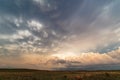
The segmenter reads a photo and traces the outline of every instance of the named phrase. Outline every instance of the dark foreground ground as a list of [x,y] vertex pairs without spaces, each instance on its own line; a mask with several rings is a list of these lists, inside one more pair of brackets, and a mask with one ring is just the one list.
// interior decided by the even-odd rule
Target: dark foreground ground
[[0,80],[120,80],[120,71],[43,71],[35,70],[19,69],[8,69],[10,70],[6,69],[0,69]]

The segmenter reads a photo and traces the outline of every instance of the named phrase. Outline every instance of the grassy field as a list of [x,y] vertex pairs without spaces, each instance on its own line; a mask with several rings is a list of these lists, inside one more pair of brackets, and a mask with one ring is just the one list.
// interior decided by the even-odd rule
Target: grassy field
[[6,69],[1,69],[0,72],[0,80],[120,80],[120,71],[43,71],[35,70],[19,69],[8,69],[10,70]]

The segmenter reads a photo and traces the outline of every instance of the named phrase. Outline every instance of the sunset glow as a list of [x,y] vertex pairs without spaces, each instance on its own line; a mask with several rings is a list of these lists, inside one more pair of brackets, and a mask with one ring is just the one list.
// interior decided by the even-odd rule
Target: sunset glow
[[51,70],[58,70],[65,69],[63,70],[76,69],[95,69],[93,70],[102,69],[100,70],[109,69],[120,69],[120,0],[12,0],[14,1],[8,0],[0,0],[0,68],[28,68],[32,69]]

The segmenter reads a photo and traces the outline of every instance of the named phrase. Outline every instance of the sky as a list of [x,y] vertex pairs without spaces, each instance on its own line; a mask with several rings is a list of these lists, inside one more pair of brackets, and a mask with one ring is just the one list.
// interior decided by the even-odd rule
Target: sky
[[111,70],[120,69],[120,0],[0,0],[0,68],[26,68],[30,69],[51,70]]

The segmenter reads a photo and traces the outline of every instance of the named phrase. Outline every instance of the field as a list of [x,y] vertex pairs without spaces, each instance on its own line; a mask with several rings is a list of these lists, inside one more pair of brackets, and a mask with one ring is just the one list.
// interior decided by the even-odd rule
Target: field
[[0,69],[0,80],[120,80],[120,71],[49,71],[35,70],[19,69]]

